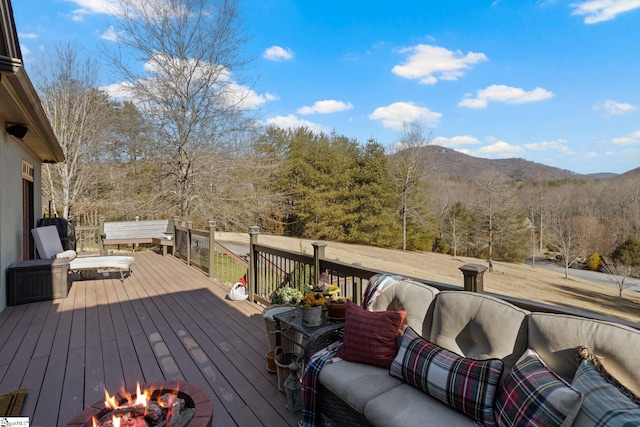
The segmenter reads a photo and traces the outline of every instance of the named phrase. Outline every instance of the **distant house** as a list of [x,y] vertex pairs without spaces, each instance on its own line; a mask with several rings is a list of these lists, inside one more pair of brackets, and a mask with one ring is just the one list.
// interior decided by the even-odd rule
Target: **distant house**
[[0,312],[6,307],[6,271],[11,264],[17,261],[34,258],[34,247],[30,232],[42,212],[41,165],[48,162],[54,163],[64,161],[64,155],[35,90],[24,68],[10,0],[0,0],[0,274]]

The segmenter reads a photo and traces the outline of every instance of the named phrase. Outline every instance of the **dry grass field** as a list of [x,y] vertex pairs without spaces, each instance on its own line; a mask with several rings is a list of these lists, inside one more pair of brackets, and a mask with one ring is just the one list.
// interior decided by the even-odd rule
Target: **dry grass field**
[[[486,271],[484,277],[484,286],[486,291],[573,309],[585,310],[640,323],[640,294],[624,291],[622,299],[618,298],[617,289],[570,276],[567,280],[561,273],[523,264],[504,263],[493,261],[493,272]],[[463,285],[463,275],[459,269],[463,264],[472,263],[487,265],[485,261],[474,258],[451,256],[433,253],[409,252],[358,245],[330,242],[326,248],[326,257],[348,263],[358,263],[363,266],[400,274],[461,286]],[[308,240],[278,236],[260,235],[259,242],[266,245],[311,254],[313,253],[312,241]],[[217,233],[215,238],[248,242],[248,234],[238,233]]]

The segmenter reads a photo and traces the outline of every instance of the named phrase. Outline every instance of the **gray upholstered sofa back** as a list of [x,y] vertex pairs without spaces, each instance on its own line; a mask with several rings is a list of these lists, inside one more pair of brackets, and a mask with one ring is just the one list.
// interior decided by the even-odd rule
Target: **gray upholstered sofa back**
[[527,342],[526,317],[529,312],[499,299],[485,295],[471,292],[459,291],[442,291],[437,295],[427,319],[431,323],[425,326],[425,338],[438,345],[463,356],[479,360],[493,358],[498,358],[503,360],[505,364],[504,372],[509,372],[511,368],[526,349]]
[[418,332],[422,331],[424,321],[427,311],[439,290],[435,288],[422,283],[410,280],[400,280],[387,287],[376,299],[373,306],[373,311],[398,310],[407,310],[407,324]]
[[574,316],[533,312],[528,319],[529,337],[528,341],[529,347],[536,351],[549,368],[571,382],[578,366],[578,362],[576,350],[577,346],[588,346],[592,348],[595,354],[601,357],[601,362],[608,372],[636,395],[640,395],[640,331],[623,325]]

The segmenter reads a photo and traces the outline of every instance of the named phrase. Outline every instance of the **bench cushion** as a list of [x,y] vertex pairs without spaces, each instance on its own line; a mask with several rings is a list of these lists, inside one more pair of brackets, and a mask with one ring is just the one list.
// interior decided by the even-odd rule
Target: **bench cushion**
[[342,360],[334,363],[328,363],[323,366],[319,378],[320,383],[354,409],[360,413],[364,413],[364,408],[368,401],[381,394],[403,383],[399,380],[389,375],[388,370],[370,365],[360,363],[350,362]]
[[364,415],[374,426],[405,427],[427,426],[448,427],[455,427],[459,426],[472,427],[476,425],[473,420],[456,410],[429,396],[420,390],[407,384],[403,384],[389,390],[370,400],[364,408]]

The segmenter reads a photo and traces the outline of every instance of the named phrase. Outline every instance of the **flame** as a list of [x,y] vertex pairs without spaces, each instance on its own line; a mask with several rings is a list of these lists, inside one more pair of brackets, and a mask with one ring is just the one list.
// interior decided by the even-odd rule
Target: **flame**
[[120,427],[120,417],[113,416],[112,419],[112,421],[113,427]]
[[105,407],[110,409],[114,409],[118,408],[119,404],[116,400],[115,395],[111,396],[106,389],[104,389],[105,397]]
[[150,399],[151,393],[149,390],[145,390],[141,392],[140,385],[138,381],[136,389],[136,398],[135,405],[141,405],[145,407],[147,407]]

